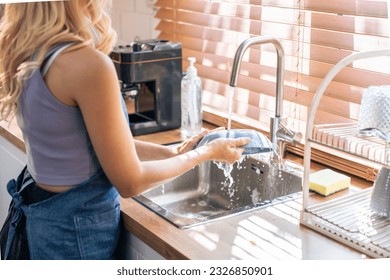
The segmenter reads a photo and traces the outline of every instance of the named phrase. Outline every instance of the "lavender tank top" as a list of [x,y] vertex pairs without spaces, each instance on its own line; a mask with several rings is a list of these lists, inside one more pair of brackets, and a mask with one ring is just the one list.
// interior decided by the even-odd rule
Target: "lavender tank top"
[[56,46],[48,52],[44,68],[36,69],[31,76],[26,82],[22,93],[19,98],[18,109],[16,114],[18,124],[22,131],[26,149],[28,170],[34,179],[40,183],[50,185],[77,185],[87,180],[99,170],[100,166],[90,140],[80,109],[77,107],[69,106],[64,104],[54,97],[48,88],[43,78],[46,72],[56,57],[65,49],[71,45],[68,43]]

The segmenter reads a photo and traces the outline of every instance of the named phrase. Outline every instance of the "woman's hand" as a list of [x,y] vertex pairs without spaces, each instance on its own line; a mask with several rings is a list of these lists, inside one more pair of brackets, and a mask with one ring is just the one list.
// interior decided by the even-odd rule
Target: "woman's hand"
[[223,130],[226,128],[220,127],[210,131],[207,129],[202,130],[199,134],[193,136],[187,139],[180,144],[172,148],[173,153],[176,155],[183,154],[189,151],[194,149],[198,142],[206,135],[210,132],[217,130]]
[[193,150],[196,145],[205,135],[209,133],[209,130],[205,129],[198,134],[187,139],[178,145],[173,147],[172,150],[175,155],[183,154],[191,150]]
[[[244,138],[232,139],[222,138],[214,140],[205,145],[208,151],[211,155],[211,160],[214,160],[231,164],[240,159],[244,149],[240,147],[245,145],[249,143],[250,139],[246,137],[242,137]],[[197,135],[189,138],[183,142],[179,145],[172,148],[174,154],[183,154],[189,151],[193,150],[197,143],[206,135],[210,132],[217,130],[223,130],[226,128],[220,127],[210,131],[206,129]]]
[[246,137],[234,139],[222,138],[216,139],[204,145],[209,148],[211,153],[212,160],[218,161],[230,164],[232,164],[238,160],[239,160],[244,150],[242,147],[250,142],[250,138]]

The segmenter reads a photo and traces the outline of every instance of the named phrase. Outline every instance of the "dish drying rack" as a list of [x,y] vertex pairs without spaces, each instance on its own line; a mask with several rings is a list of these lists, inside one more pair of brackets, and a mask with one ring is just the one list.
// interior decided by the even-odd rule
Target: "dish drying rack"
[[368,136],[364,135],[358,135],[359,128],[357,122],[353,123],[327,124],[315,125],[313,130],[312,139],[318,143],[327,146],[331,148],[335,148],[370,161],[380,164],[386,163],[390,163],[390,143],[377,135],[372,135]]
[[[390,49],[384,50],[366,51],[350,55],[343,59],[334,66],[326,76],[320,85],[315,95],[308,115],[305,140],[304,155],[303,201],[300,220],[301,224],[332,238],[367,255],[376,258],[390,258],[390,219],[380,216],[371,210],[370,203],[372,187],[352,194],[325,202],[309,206],[309,183],[311,156],[311,145],[315,143],[334,147],[334,143],[335,139],[341,143],[346,140],[335,137],[329,137],[322,141],[322,136],[318,139],[318,134],[322,127],[314,127],[314,119],[320,100],[329,84],[338,73],[346,66],[357,60],[376,57],[390,56]],[[373,152],[359,153],[355,151],[363,151],[363,148],[354,150],[344,149],[349,153],[354,154],[378,162],[387,161],[387,156],[386,149],[382,148],[383,154],[373,156]],[[331,133],[332,129],[326,131]],[[383,148],[383,143],[379,143]],[[330,138],[332,143],[328,142]]]

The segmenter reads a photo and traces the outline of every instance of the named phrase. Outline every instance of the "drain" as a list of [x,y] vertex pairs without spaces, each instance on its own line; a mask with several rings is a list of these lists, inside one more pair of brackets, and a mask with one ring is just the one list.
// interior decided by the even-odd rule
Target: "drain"
[[255,174],[261,175],[259,174],[264,174],[264,171],[260,170],[262,169],[260,168],[254,164],[252,162],[251,167],[251,169],[255,171],[257,173]]

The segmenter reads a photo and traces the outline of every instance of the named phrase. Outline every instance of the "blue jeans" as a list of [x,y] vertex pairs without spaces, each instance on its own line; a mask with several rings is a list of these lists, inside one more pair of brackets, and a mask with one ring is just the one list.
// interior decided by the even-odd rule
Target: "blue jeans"
[[105,175],[103,171],[99,170],[93,177],[70,190],[62,193],[56,194],[42,201],[28,205],[21,204],[22,209],[26,217],[26,224],[27,236],[31,259],[86,259],[90,260],[95,259],[111,259],[115,258],[115,251],[118,242],[120,231],[120,212],[119,195],[117,191],[111,184]]

